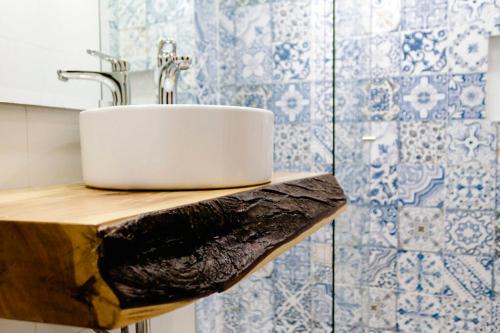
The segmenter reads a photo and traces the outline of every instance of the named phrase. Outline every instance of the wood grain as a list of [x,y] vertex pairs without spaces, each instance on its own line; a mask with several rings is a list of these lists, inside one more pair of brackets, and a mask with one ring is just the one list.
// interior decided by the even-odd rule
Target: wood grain
[[283,174],[276,176],[270,184],[235,189],[167,192],[133,192],[96,190],[77,185],[0,192],[0,317],[72,325],[86,327],[115,328],[173,310],[211,293],[227,289],[249,274],[331,221],[345,206],[344,194],[332,175],[304,174]]

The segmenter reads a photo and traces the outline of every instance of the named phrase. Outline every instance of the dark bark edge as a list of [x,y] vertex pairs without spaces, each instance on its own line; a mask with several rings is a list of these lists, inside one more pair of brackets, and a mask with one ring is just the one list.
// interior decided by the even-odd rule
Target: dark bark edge
[[325,174],[267,186],[257,189],[161,211],[140,215],[120,224],[100,231],[102,242],[99,248],[99,269],[102,276],[118,297],[122,308],[130,308],[160,304],[201,297],[228,289],[242,278],[271,252],[283,244],[292,240],[317,223],[332,215],[346,203],[345,195],[333,175]]

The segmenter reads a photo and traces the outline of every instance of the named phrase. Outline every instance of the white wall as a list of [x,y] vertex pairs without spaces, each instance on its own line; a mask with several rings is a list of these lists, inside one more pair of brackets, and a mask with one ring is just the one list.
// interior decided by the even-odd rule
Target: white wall
[[[79,182],[82,180],[80,162],[80,149],[78,111],[68,109],[41,107],[0,103],[0,189],[17,188]],[[194,306],[189,306],[156,318],[152,320],[152,333],[195,333],[195,319]],[[91,333],[91,330],[74,327],[40,324],[0,319],[0,333]]]
[[57,79],[56,69],[65,69],[99,70],[100,63],[97,59],[86,54],[85,49],[99,49],[99,0],[0,0],[0,102],[76,108],[96,107],[100,96],[100,84],[82,81],[62,82]]

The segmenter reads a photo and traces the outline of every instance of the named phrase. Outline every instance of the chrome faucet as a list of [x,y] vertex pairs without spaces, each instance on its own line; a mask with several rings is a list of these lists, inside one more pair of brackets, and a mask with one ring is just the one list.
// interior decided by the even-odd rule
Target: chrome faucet
[[159,41],[157,55],[157,67],[158,101],[159,104],[174,104],[176,100],[177,80],[179,71],[188,69],[191,64],[191,58],[188,56],[177,56],[176,49],[176,42],[172,40],[162,40]]
[[129,104],[129,95],[130,97],[128,74],[128,63],[126,60],[118,58],[93,50],[87,50],[87,54],[99,57],[102,60],[107,61],[111,64],[112,70],[111,72],[88,71],[72,70],[57,70],[58,79],[62,81],[67,81],[70,79],[80,79],[97,81],[108,87],[112,95],[113,101],[113,105],[125,105]]

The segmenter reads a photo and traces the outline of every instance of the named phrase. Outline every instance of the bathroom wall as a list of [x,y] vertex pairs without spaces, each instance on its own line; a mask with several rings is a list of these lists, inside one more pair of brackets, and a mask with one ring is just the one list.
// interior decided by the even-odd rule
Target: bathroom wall
[[[81,182],[79,125],[78,120],[79,110],[43,107],[27,105],[0,103],[0,190],[18,188]],[[178,332],[187,333],[194,332],[194,304],[151,320],[153,332]],[[91,333],[91,330],[74,327],[52,325],[0,319],[0,333]]]
[[348,212],[335,222],[335,332],[500,332],[500,192],[497,125],[484,119],[488,36],[499,32],[500,8],[498,1],[424,0],[336,0],[335,117],[335,150],[336,174],[347,192],[350,204]]
[[81,180],[78,110],[64,109],[41,107],[26,105],[0,103],[0,188],[5,189],[75,182]]

